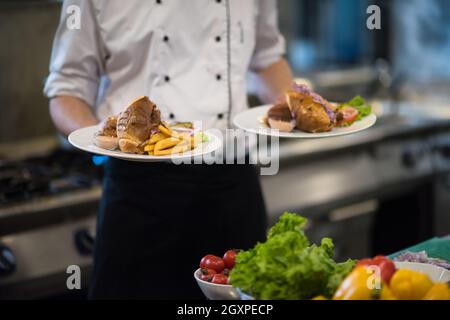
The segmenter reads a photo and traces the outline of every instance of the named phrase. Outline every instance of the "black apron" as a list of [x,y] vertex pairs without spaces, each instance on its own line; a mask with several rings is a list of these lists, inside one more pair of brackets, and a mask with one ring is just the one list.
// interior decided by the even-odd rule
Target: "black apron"
[[203,256],[207,254],[221,255],[230,248],[247,249],[265,239],[266,225],[266,214],[257,169],[251,165],[176,165],[169,163],[138,163],[123,161],[111,158],[106,162],[103,194],[98,219],[95,246],[93,274],[90,291],[90,299],[200,299],[204,298],[194,279],[193,274]]

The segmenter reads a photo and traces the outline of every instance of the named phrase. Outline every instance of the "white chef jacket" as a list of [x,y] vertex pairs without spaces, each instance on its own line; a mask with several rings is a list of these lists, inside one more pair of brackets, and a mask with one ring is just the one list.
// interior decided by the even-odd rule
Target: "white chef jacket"
[[[235,114],[247,108],[246,71],[262,69],[278,61],[285,51],[285,42],[278,29],[276,0],[70,0],[66,0],[63,5],[60,23],[55,37],[49,73],[44,91],[49,98],[62,95],[74,96],[82,99],[92,106],[99,119],[121,112],[137,97],[147,95],[161,108],[162,118],[178,121],[202,121],[204,128],[226,128]],[[80,29],[68,28],[67,20],[73,17],[72,5],[79,7],[80,19]]]

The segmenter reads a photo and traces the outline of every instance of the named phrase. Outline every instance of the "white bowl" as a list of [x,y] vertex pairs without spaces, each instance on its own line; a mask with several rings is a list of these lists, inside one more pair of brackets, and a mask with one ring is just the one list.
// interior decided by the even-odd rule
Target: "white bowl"
[[255,298],[245,293],[238,289],[238,291],[240,295],[241,300],[250,300],[248,301],[256,300]]
[[240,300],[240,295],[236,288],[231,285],[225,285],[217,284],[201,280],[200,278],[201,274],[201,269],[197,269],[194,274],[194,277],[203,293],[209,300]]
[[421,272],[428,275],[430,279],[434,282],[446,282],[450,281],[450,271],[444,268],[430,264],[423,263],[407,262],[399,262],[395,261],[396,269],[409,269],[414,271]]

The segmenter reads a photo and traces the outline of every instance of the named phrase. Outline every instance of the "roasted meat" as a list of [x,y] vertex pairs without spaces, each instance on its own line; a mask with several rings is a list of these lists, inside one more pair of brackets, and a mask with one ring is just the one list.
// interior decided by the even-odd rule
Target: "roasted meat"
[[300,130],[313,133],[330,131],[335,125],[335,114],[333,110],[333,106],[326,100],[316,93],[312,92],[306,85],[300,85],[294,84],[293,88],[286,93],[286,100],[290,110],[296,122],[296,126]]
[[118,145],[117,130],[116,131],[117,123],[117,116],[110,116],[102,122],[101,128],[96,134],[94,140],[95,145],[101,148],[109,150],[113,150],[117,149]]
[[156,129],[161,122],[159,110],[154,103],[150,101],[148,97],[141,97],[131,103],[126,110],[119,115],[117,125],[117,135],[119,139],[119,147],[122,152],[131,153],[143,153],[142,143],[149,139],[152,129]]
[[269,110],[267,114],[267,123],[271,128],[276,129],[283,132],[289,132],[293,130],[296,125],[296,123],[292,116],[291,112],[287,103],[277,103],[271,108]]

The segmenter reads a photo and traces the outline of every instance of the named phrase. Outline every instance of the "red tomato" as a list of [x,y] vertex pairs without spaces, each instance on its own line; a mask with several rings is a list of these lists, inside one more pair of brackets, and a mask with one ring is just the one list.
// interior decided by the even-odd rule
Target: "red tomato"
[[212,269],[201,269],[201,273],[200,278],[201,280],[211,282],[213,277],[216,273],[216,271]]
[[223,274],[215,274],[212,279],[212,283],[225,285],[228,284],[228,277]]
[[380,269],[380,274],[381,278],[385,283],[389,284],[391,278],[394,273],[395,273],[396,269],[394,262],[388,258],[384,256],[378,255],[380,256],[377,256],[372,259],[368,259],[368,258],[360,260],[357,264],[359,267],[359,265],[368,266],[374,265],[379,267]]
[[203,257],[200,263],[200,268],[205,269],[212,269],[216,271],[217,273],[221,273],[224,269],[225,268],[224,261],[219,257],[212,255],[208,255],[204,257]]
[[210,259],[211,257],[215,257],[213,256],[215,255],[209,254],[205,256],[201,259],[199,267],[200,266],[201,269],[207,269],[206,265],[206,261]]
[[381,277],[384,282],[388,284],[390,283],[390,279],[391,279],[396,270],[396,268],[394,263],[392,260],[385,258],[387,259],[381,260],[379,260],[378,265],[380,267],[381,273]]
[[344,107],[340,109],[337,113],[336,119],[337,121],[336,126],[341,126],[353,123],[356,119],[359,113],[359,112],[356,108],[349,106],[344,106]]
[[231,270],[234,266],[236,262],[237,251],[235,250],[229,250],[224,254],[223,259],[226,269],[227,268]]
[[357,264],[357,266],[361,266],[362,264],[362,266],[371,265],[373,262],[373,260],[369,258],[365,258],[360,260],[359,260]]

